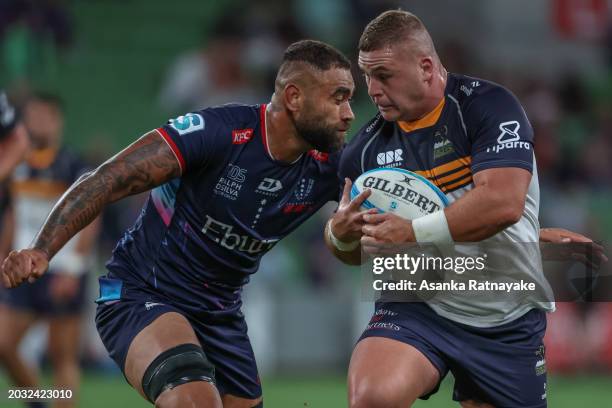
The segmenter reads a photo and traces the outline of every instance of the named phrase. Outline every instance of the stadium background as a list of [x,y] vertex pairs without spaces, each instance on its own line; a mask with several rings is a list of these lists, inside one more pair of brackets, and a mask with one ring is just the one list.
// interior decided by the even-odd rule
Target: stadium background
[[[225,1],[97,0],[51,1],[0,0],[0,84],[18,101],[34,89],[55,92],[64,99],[66,110],[65,142],[96,164],[144,132],[194,108],[233,101],[258,103],[269,101],[274,73],[283,49],[294,40],[308,37],[328,41],[341,49],[355,61],[357,40],[365,24],[382,10],[400,6],[419,15],[430,30],[442,60],[449,71],[495,80],[518,94],[536,131],[536,150],[542,194],[541,217],[542,226],[562,226],[608,242],[612,234],[612,76],[611,0],[534,0],[390,1],[360,0]],[[324,248],[321,238],[322,225],[333,207],[328,207],[268,255],[246,291],[245,313],[262,375],[266,407],[345,407],[345,372],[353,343],[369,317],[372,306],[359,300],[359,272],[336,262]],[[550,407],[609,406],[612,396],[612,303],[578,304],[563,304],[551,319],[547,342]],[[80,406],[144,406],[107,357],[93,326],[92,301],[82,346],[84,375]],[[103,230],[97,250],[98,266],[92,274],[91,298],[96,297],[95,275],[103,273],[103,264],[123,229],[131,224],[144,197],[138,197],[112,206],[104,215]],[[20,349],[31,362],[47,367],[44,352],[45,327],[35,327]],[[358,89],[353,106],[357,117],[353,132],[374,113],[360,73],[354,71]],[[431,403],[417,406],[451,406],[449,380]],[[0,406],[13,406],[5,400],[6,379],[0,370]]]

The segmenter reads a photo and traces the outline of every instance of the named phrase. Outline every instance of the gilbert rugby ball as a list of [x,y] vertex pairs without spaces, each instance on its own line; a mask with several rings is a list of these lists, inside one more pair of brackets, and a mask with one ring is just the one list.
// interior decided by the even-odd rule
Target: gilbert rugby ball
[[369,209],[376,208],[380,212],[392,212],[405,219],[412,220],[443,209],[449,204],[448,199],[441,190],[425,178],[408,170],[393,168],[378,168],[363,173],[354,181],[351,191],[351,200],[368,188],[373,192],[362,205],[362,209]]

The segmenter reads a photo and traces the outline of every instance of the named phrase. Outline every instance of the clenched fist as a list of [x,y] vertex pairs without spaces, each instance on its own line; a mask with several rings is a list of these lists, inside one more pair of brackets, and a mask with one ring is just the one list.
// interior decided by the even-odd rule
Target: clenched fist
[[1,273],[1,278],[3,285],[7,288],[15,288],[26,280],[31,283],[40,277],[43,273],[47,271],[49,262],[47,253],[38,249],[24,249],[19,251],[11,251],[2,264]]

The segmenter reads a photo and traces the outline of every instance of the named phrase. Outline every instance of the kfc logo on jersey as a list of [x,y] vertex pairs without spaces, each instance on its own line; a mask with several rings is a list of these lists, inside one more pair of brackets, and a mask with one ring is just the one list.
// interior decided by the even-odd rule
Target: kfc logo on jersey
[[249,128],[247,129],[243,129],[233,130],[232,133],[232,144],[242,144],[246,143],[252,139],[254,133],[253,129]]
[[500,123],[499,128],[501,132],[497,139],[498,144],[487,148],[487,152],[493,152],[498,153],[503,150],[510,149],[521,149],[530,150],[531,148],[529,142],[521,141],[519,135],[520,123],[517,121],[510,121],[506,122]]
[[385,152],[377,154],[377,164],[381,166],[394,167],[400,167],[403,163],[403,149],[396,149],[394,150]]

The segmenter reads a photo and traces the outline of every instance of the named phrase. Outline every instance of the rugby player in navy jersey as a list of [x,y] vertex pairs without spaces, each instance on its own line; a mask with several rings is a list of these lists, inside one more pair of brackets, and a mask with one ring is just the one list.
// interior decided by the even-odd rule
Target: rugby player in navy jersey
[[19,119],[17,111],[14,106],[10,103],[6,94],[1,88],[0,90],[0,183],[6,180],[10,175],[14,168],[24,157],[28,148],[29,144],[27,133],[23,124]]
[[[521,105],[507,89],[488,81],[447,72],[436,53],[432,39],[421,21],[411,13],[397,10],[384,12],[366,26],[359,43],[359,65],[365,76],[368,93],[380,112],[360,130],[343,151],[338,174],[348,180],[338,210],[326,226],[326,243],[338,258],[350,264],[361,264],[361,251],[377,253],[383,245],[410,242],[446,243],[484,241],[495,243],[510,268],[517,269],[528,281],[542,282],[544,278],[539,260],[519,246],[508,256],[509,244],[513,242],[568,241],[589,242],[588,238],[562,230],[540,230],[538,222],[539,192],[533,148],[533,132]],[[426,399],[435,392],[450,369],[455,378],[454,399],[464,407],[546,407],[546,375],[544,365],[543,339],[546,325],[545,312],[553,310],[554,303],[483,302],[477,298],[458,295],[427,303],[403,303],[377,302],[374,316],[356,346],[349,367],[349,398],[351,408],[408,407],[418,398]],[[380,167],[398,167],[414,171],[426,177],[443,191],[451,203],[450,207],[410,222],[391,213],[362,215],[348,200],[351,182],[363,172]]]
[[323,43],[309,40],[294,43],[286,50],[278,72],[271,103],[253,106],[227,105],[186,114],[150,132],[74,184],[54,208],[30,248],[11,252],[3,264],[2,281],[9,288],[42,276],[50,260],[69,239],[95,219],[106,205],[129,195],[153,189],[137,221],[117,245],[107,266],[108,274],[101,278],[96,321],[102,341],[133,387],[145,398],[159,407],[263,407],[260,382],[241,307],[241,288],[257,269],[262,255],[327,202],[338,199],[337,167],[339,151],[353,117],[349,102],[355,88],[348,60],[339,51]]

